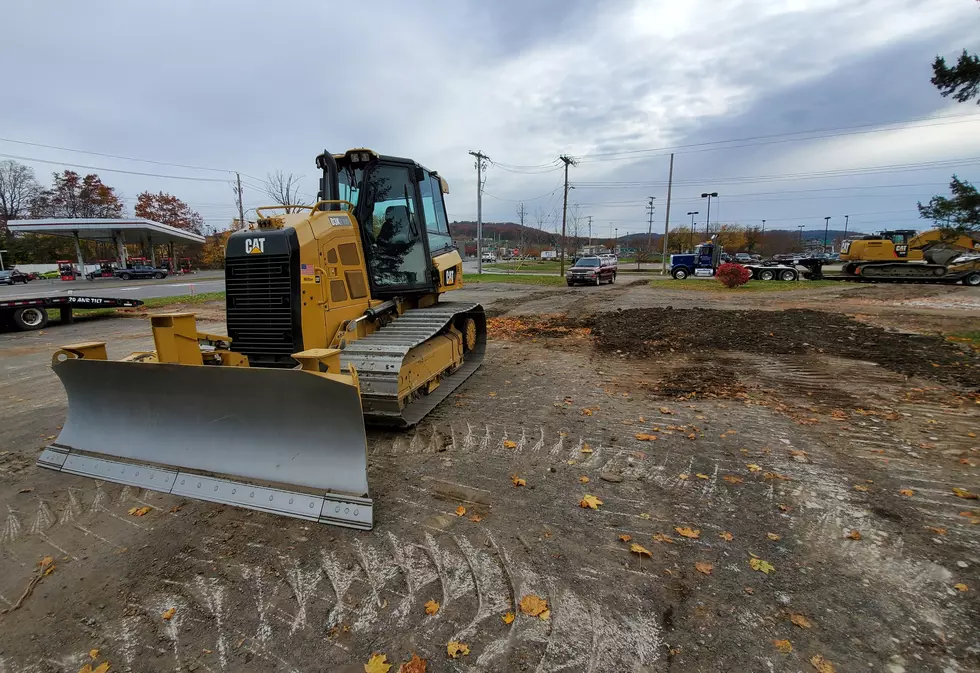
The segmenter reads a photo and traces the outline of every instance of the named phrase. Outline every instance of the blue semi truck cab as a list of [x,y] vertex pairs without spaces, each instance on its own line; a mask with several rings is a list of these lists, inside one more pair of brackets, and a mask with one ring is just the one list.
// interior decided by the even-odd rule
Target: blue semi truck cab
[[693,253],[671,254],[670,259],[670,273],[676,279],[684,279],[691,275],[700,276],[713,276],[721,261],[722,247],[713,241],[696,245]]

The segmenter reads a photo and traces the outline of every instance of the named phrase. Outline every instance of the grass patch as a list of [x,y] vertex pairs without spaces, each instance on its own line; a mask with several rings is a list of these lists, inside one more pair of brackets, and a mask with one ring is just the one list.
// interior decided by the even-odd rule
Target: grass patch
[[[519,262],[515,261],[509,262],[485,263],[483,268],[502,271],[518,271],[530,273],[557,273],[560,269],[560,262],[547,260],[547,261],[526,260]],[[572,265],[570,260],[566,260],[566,268]]]
[[695,292],[714,292],[730,294],[783,292],[800,291],[824,287],[840,287],[840,282],[829,280],[797,281],[763,281],[753,280],[740,287],[733,289],[726,288],[714,278],[705,280],[686,279],[681,281],[673,280],[655,280],[650,282],[651,286],[659,288],[677,289]]
[[945,335],[946,340],[956,343],[961,343],[976,351],[980,352],[980,331],[968,331],[966,332],[958,332]]
[[488,274],[480,275],[471,273],[464,276],[464,285],[474,283],[505,283],[535,285],[556,286],[560,286],[565,285],[566,281],[563,277],[554,275],[512,274]]

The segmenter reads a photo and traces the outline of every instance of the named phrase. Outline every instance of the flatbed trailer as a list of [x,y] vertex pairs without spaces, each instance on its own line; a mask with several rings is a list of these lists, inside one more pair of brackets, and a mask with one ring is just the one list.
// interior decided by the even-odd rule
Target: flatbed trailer
[[[822,268],[824,262],[820,260],[805,259],[796,262],[807,269],[804,275],[812,280],[828,280],[848,282],[871,283],[904,283],[927,284],[955,284],[961,282],[965,285],[973,287],[980,286],[980,272],[973,266],[957,271],[953,271],[937,275],[905,276],[865,276],[858,274],[843,274],[823,275]],[[914,264],[913,261],[906,264]]]
[[47,309],[59,309],[61,324],[71,324],[74,320],[73,311],[77,309],[128,308],[142,306],[144,302],[136,299],[70,295],[58,296],[18,297],[0,300],[0,322],[10,321],[17,330],[25,331],[44,328],[48,322]]

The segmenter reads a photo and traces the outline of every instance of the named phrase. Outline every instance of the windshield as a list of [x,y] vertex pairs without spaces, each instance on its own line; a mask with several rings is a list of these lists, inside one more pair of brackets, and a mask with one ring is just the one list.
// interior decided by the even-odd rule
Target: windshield
[[348,167],[339,168],[338,173],[338,199],[348,201],[356,207],[357,206],[363,180],[363,169]]
[[585,258],[577,261],[575,266],[582,267],[596,267],[600,266],[600,260],[597,258]]

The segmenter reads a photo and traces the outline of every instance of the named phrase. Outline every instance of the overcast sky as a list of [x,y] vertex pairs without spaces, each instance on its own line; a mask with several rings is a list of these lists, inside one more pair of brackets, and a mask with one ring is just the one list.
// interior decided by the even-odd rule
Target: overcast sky
[[[124,195],[130,214],[138,192],[165,190],[189,202],[213,227],[224,228],[234,213],[229,173],[131,161],[15,143],[11,140],[243,173],[248,207],[269,201],[256,187],[276,168],[304,176],[301,189],[310,198],[316,190],[315,154],[361,146],[414,159],[448,178],[450,219],[476,217],[476,173],[468,150],[481,149],[491,157],[483,199],[485,221],[514,220],[517,203],[524,199],[532,226],[542,216],[550,229],[561,204],[559,153],[582,159],[570,172],[570,202],[581,216],[593,215],[594,236],[647,230],[646,196],[656,196],[655,231],[664,228],[669,149],[676,148],[671,226],[705,218],[703,191],[718,191],[710,219],[754,225],[767,218],[767,228],[822,228],[824,215],[840,228],[847,213],[853,230],[920,226],[914,203],[945,191],[951,173],[980,182],[980,106],[943,99],[929,81],[933,57],[980,49],[980,7],[973,0],[601,0],[519,0],[419,2],[219,2],[7,2],[0,51],[3,67],[0,154],[27,158],[43,182],[69,164],[191,178],[195,180],[95,171]],[[766,136],[824,129],[819,139]]]

